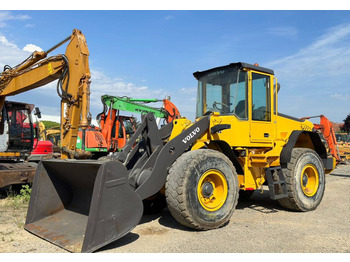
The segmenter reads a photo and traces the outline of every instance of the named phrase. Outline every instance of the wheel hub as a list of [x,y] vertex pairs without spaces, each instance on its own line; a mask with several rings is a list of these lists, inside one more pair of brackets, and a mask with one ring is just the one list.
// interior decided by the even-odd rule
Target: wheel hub
[[303,169],[301,173],[300,180],[301,188],[303,192],[306,196],[311,197],[315,195],[318,189],[319,185],[319,175],[317,169],[314,165],[310,164],[307,164]]
[[214,188],[212,184],[209,182],[205,182],[203,185],[202,189],[202,193],[205,198],[209,198],[213,193]]
[[228,187],[225,176],[219,170],[215,169],[210,169],[204,173],[201,177],[198,182],[197,189],[197,194],[199,202],[203,208],[209,211],[216,211],[222,207],[226,200],[228,193]]
[[306,173],[304,173],[302,179],[303,188],[304,186],[305,188],[308,182],[308,177]]

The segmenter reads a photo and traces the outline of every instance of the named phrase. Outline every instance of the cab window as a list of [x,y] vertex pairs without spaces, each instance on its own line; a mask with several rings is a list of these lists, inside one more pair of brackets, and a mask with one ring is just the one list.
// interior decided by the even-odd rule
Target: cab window
[[252,120],[261,121],[271,121],[271,106],[270,77],[268,76],[255,73],[252,73]]

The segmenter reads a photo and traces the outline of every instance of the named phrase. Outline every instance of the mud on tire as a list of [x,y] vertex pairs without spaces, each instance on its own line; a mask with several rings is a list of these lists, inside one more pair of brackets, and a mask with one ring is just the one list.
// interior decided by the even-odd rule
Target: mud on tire
[[168,207],[173,217],[181,224],[188,227],[199,230],[207,230],[217,228],[225,225],[231,217],[237,204],[238,196],[238,181],[236,171],[230,160],[223,154],[217,151],[206,149],[191,151],[185,153],[178,158],[170,168],[165,187],[165,194]]

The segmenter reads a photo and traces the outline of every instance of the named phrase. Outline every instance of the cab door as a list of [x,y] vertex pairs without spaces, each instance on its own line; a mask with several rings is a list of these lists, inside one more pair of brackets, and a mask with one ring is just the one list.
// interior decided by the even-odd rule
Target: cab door
[[274,138],[275,134],[274,126],[272,122],[271,104],[272,90],[272,79],[271,75],[251,71],[249,78],[250,102],[250,118],[251,122],[250,135],[250,142],[268,143],[272,143]]

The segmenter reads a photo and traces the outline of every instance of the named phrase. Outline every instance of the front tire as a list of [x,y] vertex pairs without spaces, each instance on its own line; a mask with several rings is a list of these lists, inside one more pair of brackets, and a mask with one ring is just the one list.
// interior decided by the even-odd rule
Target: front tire
[[315,151],[307,148],[294,148],[291,155],[291,159],[285,168],[282,169],[284,174],[287,185],[288,194],[288,198],[279,199],[278,202],[284,207],[292,210],[303,211],[310,211],[316,209],[320,203],[323,197],[325,188],[325,175],[323,165],[321,159]]
[[230,160],[223,154],[217,151],[206,149],[191,151],[185,153],[178,158],[170,168],[165,187],[165,193],[168,207],[173,217],[181,224],[188,227],[199,230],[206,230],[218,228],[225,225],[231,217],[237,204],[238,196],[238,181],[236,171]]

